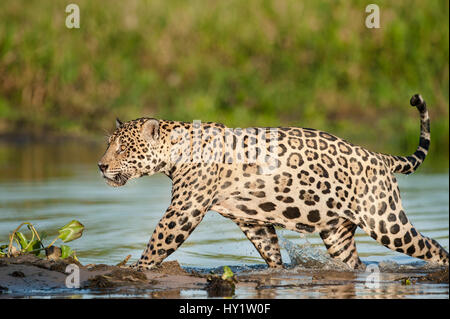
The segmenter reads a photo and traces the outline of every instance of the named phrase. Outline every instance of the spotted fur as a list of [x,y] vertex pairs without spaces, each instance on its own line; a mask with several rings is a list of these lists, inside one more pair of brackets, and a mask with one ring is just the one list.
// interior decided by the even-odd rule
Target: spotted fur
[[[423,161],[428,151],[430,139],[430,126],[426,104],[418,94],[411,99],[411,105],[416,106],[420,113],[421,123],[421,133],[418,148],[414,154],[406,157],[375,153],[325,132],[313,129],[286,127],[273,130],[266,128],[257,129],[253,128],[230,131],[220,123],[189,123],[142,118],[125,123],[117,122],[117,129],[110,138],[106,152],[99,163],[99,167],[108,184],[121,187],[130,179],[161,172],[167,175],[173,181],[171,203],[155,229],[149,243],[135,267],[140,268],[149,268],[160,263],[183,243],[195,229],[210,209],[234,221],[252,243],[270,267],[283,267],[275,226],[303,233],[319,233],[330,255],[355,269],[364,267],[357,254],[354,237],[355,230],[358,226],[381,244],[393,250],[435,263],[448,265],[448,253],[434,240],[420,234],[409,221],[404,212],[396,179],[394,173],[413,173]],[[272,158],[266,157],[262,163],[253,159],[264,150],[277,156]],[[276,145],[268,144],[262,149],[257,142],[261,137],[269,142],[275,137]],[[200,159],[206,154],[210,160],[205,162]]]

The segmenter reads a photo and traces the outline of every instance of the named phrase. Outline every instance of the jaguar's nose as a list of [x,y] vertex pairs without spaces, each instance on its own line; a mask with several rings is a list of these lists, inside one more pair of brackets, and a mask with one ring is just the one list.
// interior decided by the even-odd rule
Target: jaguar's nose
[[103,172],[103,173],[107,170],[108,166],[107,164],[98,163],[98,166],[101,172]]

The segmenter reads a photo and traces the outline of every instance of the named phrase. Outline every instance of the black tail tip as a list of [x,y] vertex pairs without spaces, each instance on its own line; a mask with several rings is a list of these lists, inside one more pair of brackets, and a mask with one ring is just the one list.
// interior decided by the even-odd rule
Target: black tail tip
[[420,110],[418,111],[422,111],[426,105],[424,100],[423,99],[420,94],[416,94],[411,97],[410,102],[411,106],[416,107]]

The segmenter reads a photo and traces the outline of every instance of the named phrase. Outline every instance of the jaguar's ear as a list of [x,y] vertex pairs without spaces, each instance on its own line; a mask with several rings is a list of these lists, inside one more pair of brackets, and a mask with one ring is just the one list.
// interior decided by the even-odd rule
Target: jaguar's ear
[[141,133],[145,140],[149,142],[154,142],[158,140],[159,138],[159,121],[155,119],[148,119],[143,125],[142,124]]
[[122,123],[117,117],[116,119],[116,128],[118,128],[122,126],[123,125],[123,121]]

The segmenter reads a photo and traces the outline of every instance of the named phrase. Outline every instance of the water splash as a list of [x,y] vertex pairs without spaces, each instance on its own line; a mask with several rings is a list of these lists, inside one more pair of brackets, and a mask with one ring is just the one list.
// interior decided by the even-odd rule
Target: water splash
[[290,258],[291,262],[291,266],[295,267],[299,267],[311,269],[332,270],[350,270],[350,268],[344,263],[340,261],[332,259],[327,253],[320,250],[316,248],[311,245],[305,237],[305,243],[297,245],[283,237],[282,235],[278,234],[280,241],[280,246],[286,250]]

